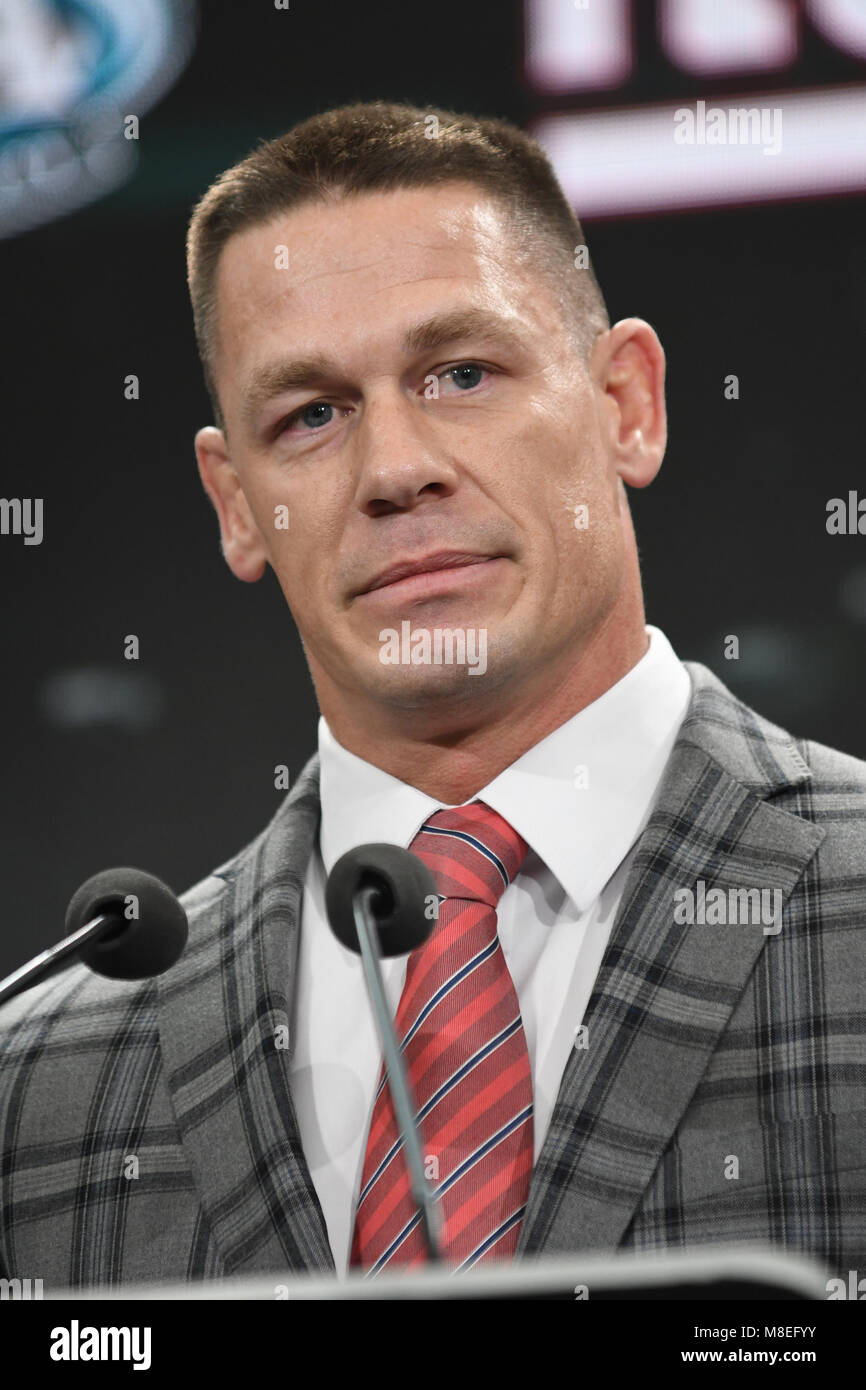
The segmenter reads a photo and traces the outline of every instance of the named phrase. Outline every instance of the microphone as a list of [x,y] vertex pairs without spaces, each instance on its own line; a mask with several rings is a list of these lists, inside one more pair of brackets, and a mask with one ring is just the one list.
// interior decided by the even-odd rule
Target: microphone
[[[65,921],[67,938],[44,952],[0,982],[0,1004],[79,958],[98,974],[115,979],[145,979],[162,973],[178,961],[187,943],[188,921],[184,909],[171,889],[157,877],[135,868],[118,868],[99,872],[79,887],[68,905]],[[134,905],[134,915],[126,915]]]
[[326,884],[325,901],[330,927],[343,946],[361,955],[366,983],[381,1042],[395,1114],[403,1141],[413,1200],[420,1216],[422,1232],[430,1262],[440,1262],[440,1224],[432,1189],[426,1178],[416,1117],[416,1107],[385,993],[379,958],[407,954],[423,944],[436,924],[424,912],[429,899],[439,900],[432,874],[424,863],[411,852],[393,844],[379,843],[360,846],[345,853],[335,864]]

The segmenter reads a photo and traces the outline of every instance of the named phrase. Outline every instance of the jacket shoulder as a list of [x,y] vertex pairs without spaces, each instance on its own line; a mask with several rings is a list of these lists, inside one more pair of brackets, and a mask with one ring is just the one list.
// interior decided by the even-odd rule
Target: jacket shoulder
[[809,739],[798,739],[796,743],[799,751],[812,772],[813,780],[817,786],[856,797],[866,793],[866,761],[837,749]]
[[759,795],[773,797],[807,787],[811,795],[850,797],[857,806],[866,788],[866,761],[808,738],[799,737],[765,717],[734,694],[714,673],[700,663],[684,662],[693,686],[693,697],[680,731],[680,741],[698,746]]
[[[92,1044],[109,1046],[121,1030],[129,1041],[129,1028],[140,1037],[142,1030],[155,1025],[157,979],[119,980],[102,976],[79,962],[23,992],[0,1007],[0,1043],[5,1071],[15,1057],[36,1059],[43,1045],[87,1040]],[[225,880],[211,873],[178,896],[189,921],[189,939],[184,955],[200,947],[214,908],[226,887]],[[159,978],[171,978],[171,969]]]

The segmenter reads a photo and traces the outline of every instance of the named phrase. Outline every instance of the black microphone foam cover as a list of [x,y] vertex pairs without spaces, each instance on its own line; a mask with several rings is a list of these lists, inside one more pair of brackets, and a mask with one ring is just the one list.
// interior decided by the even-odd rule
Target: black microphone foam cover
[[422,944],[435,928],[439,902],[436,886],[431,872],[418,856],[399,846],[386,843],[374,843],[352,848],[337,861],[328,879],[325,896],[328,919],[335,936],[346,947],[355,952],[360,951],[353,909],[353,899],[362,888],[371,887],[378,891],[370,906],[376,922],[381,954],[386,957],[408,954]]
[[[68,905],[65,921],[67,935],[102,913],[116,916],[118,926],[101,938],[90,942],[80,951],[80,958],[94,971],[110,978],[136,980],[160,974],[176,963],[185,948],[188,935],[188,921],[184,909],[171,889],[157,877],[135,868],[128,867],[106,870],[94,875],[78,888]],[[130,897],[137,899],[137,916],[124,916]]]

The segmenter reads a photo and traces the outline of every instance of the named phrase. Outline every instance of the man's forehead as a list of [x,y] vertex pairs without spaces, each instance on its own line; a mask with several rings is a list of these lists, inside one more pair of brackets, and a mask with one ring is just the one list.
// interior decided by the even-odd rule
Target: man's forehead
[[227,299],[243,287],[244,293],[259,286],[265,291],[274,271],[281,270],[288,286],[301,285],[324,275],[369,271],[370,275],[393,273],[399,266],[445,258],[457,263],[462,257],[502,263],[508,256],[505,210],[484,190],[462,182],[429,188],[389,190],[342,197],[327,203],[309,201],[235,234],[226,243],[220,259],[217,281],[219,297]]
[[234,361],[250,347],[250,329],[255,329],[255,339],[282,333],[291,322],[303,332],[306,325],[345,316],[358,303],[351,297],[360,295],[365,318],[364,295],[374,316],[385,311],[382,295],[394,290],[389,308],[407,308],[416,301],[419,319],[425,313],[421,302],[430,288],[436,301],[451,291],[476,289],[480,298],[497,302],[507,317],[507,303],[514,300],[513,268],[502,255],[503,225],[501,210],[481,190],[465,185],[444,188],[405,190],[341,200],[333,205],[307,204],[232,237],[224,249],[217,282],[218,340]]

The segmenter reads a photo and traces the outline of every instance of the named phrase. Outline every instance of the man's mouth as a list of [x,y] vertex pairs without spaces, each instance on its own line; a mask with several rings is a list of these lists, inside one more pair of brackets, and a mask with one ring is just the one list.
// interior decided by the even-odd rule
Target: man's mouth
[[473,566],[483,565],[503,557],[475,552],[455,551],[436,551],[424,556],[399,560],[382,570],[359,591],[357,597],[422,576],[434,576],[445,571],[461,570]]

